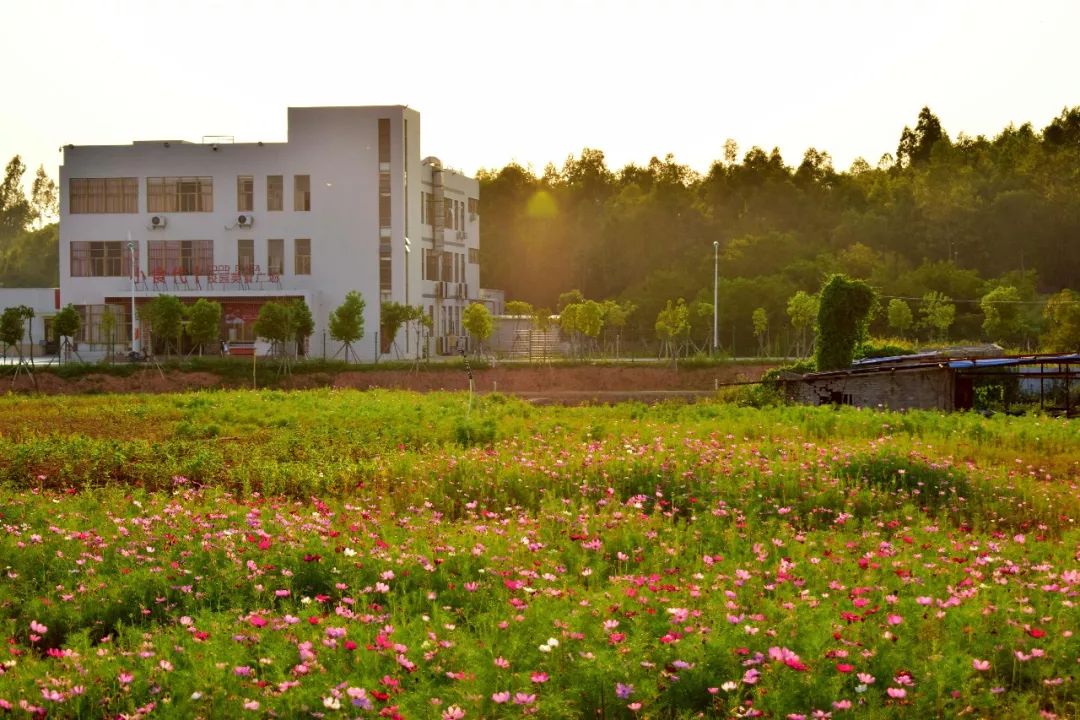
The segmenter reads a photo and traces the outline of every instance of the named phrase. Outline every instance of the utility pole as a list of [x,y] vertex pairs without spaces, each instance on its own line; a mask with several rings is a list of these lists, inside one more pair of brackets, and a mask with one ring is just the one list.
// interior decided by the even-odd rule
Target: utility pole
[[718,255],[719,241],[713,241],[714,253],[714,283],[713,322],[713,355],[716,355],[718,347]]

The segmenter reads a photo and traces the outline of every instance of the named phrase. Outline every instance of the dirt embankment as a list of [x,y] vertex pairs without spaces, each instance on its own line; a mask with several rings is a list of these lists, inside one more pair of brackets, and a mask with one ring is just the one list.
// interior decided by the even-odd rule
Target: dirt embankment
[[[649,365],[631,366],[520,366],[473,369],[474,388],[480,392],[498,391],[541,401],[642,399],[672,397],[693,397],[710,394],[720,385],[758,380],[771,365],[730,364],[706,368],[679,369]],[[48,372],[35,372],[36,391],[45,394],[118,393],[133,392],[178,392],[212,388],[251,387],[247,384],[226,381],[213,373],[171,370],[160,373],[156,368],[147,368],[126,377],[103,374],[91,374],[72,379],[65,379]],[[461,368],[426,368],[417,370],[363,370],[334,373],[296,373],[275,385],[286,389],[303,389],[321,387],[406,389],[415,391],[468,390],[468,375]],[[35,387],[29,375],[21,374],[12,385],[10,378],[3,378],[0,391],[35,392]]]

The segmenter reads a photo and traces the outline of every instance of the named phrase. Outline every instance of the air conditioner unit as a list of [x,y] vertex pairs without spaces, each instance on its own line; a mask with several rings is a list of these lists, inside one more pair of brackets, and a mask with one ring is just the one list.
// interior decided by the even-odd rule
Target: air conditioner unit
[[237,219],[237,225],[240,227],[252,227],[254,219],[252,215],[248,214],[240,214]]
[[150,229],[156,229],[163,228],[167,225],[166,216],[162,215],[155,215],[150,218]]

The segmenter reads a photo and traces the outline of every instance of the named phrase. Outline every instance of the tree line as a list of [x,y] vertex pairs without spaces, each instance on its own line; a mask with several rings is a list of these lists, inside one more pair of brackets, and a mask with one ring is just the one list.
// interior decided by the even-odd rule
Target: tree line
[[57,222],[59,197],[56,183],[47,174],[43,166],[39,166],[32,184],[30,197],[26,196],[23,187],[23,177],[28,169],[17,154],[7,163],[0,187],[0,287],[56,287],[59,283],[58,239],[59,231]]
[[1080,107],[1067,108],[1043,129],[1010,125],[993,137],[950,136],[930,108],[922,108],[913,126],[902,128],[895,153],[884,154],[874,165],[859,157],[845,172],[835,169],[828,153],[810,147],[797,167],[786,166],[778,151],[753,147],[742,155],[731,139],[704,176],[668,156],[615,171],[608,168],[601,150],[589,149],[537,174],[517,164],[478,173],[482,201],[481,285],[503,289],[508,297],[538,308],[559,308],[559,296],[572,289],[601,305],[606,301],[635,309],[624,322],[622,337],[660,349],[675,344],[692,351],[711,345],[714,262],[717,270],[717,313],[721,349],[739,354],[771,350],[809,352],[812,304],[825,279],[838,272],[868,282],[878,297],[870,317],[871,332],[920,342],[997,341],[1018,349],[1062,344],[1060,321],[1075,305],[1080,263]]

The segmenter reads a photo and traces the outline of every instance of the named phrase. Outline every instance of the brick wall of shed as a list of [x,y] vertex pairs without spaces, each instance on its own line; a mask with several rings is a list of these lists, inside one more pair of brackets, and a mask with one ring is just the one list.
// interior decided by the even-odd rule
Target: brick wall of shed
[[793,382],[789,386],[792,399],[796,402],[813,405],[833,403],[834,393],[839,393],[847,403],[857,407],[892,409],[931,409],[952,410],[954,406],[954,392],[953,373],[947,368],[936,368],[927,370],[900,372],[882,372],[821,378]]

